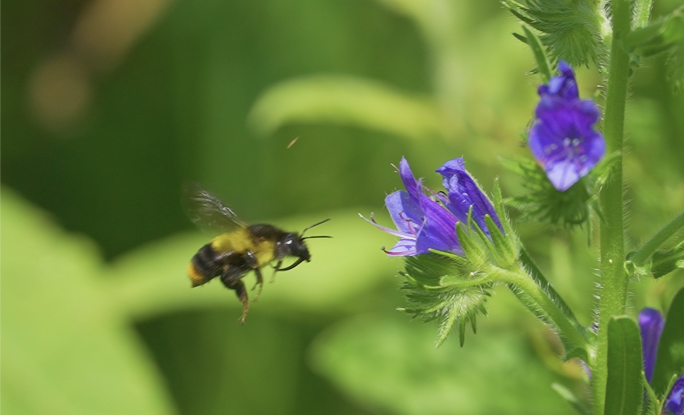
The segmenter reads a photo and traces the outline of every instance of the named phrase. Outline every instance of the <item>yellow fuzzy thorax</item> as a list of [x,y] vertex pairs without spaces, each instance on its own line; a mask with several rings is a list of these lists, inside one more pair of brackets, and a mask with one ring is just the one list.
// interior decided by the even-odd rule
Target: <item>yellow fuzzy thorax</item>
[[258,267],[262,267],[272,262],[275,258],[275,241],[256,238],[245,228],[233,232],[221,234],[211,241],[211,246],[217,253],[221,254],[230,252],[243,253],[250,251],[254,253],[258,263]]

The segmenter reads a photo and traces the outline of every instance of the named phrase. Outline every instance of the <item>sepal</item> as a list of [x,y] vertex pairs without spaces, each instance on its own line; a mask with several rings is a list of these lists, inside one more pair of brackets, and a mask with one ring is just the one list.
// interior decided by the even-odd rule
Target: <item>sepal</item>
[[636,54],[642,57],[648,57],[663,52],[667,52],[666,64],[668,81],[672,84],[674,91],[680,91],[684,86],[684,7],[683,5],[662,19],[645,27],[638,28],[630,32],[625,38],[623,43],[624,47],[628,52]]
[[466,328],[469,322],[474,333],[476,332],[476,319],[478,314],[486,315],[486,302],[491,293],[493,285],[490,277],[462,258],[448,253],[446,255],[433,253],[411,257],[407,257],[404,276],[408,278],[401,288],[405,291],[409,305],[402,310],[424,321],[437,321],[439,326],[436,344],[437,348],[444,342],[457,322],[461,347],[464,343]]
[[495,179],[492,193],[493,199],[493,205],[496,212],[501,221],[503,232],[507,237],[509,239],[509,243],[516,247],[520,246],[517,237],[517,235],[514,231],[511,223],[507,214],[505,210],[505,202],[502,196],[500,187],[498,179]]
[[456,224],[456,233],[462,248],[464,257],[467,259],[472,269],[479,269],[487,262],[486,247],[489,242],[483,240],[482,235],[468,230],[462,225],[464,224],[460,222]]
[[676,44],[684,40],[684,5],[663,19],[648,26],[631,31],[624,39],[624,43],[625,49],[629,52],[635,52],[645,57],[651,56],[667,50],[671,48]]
[[[440,346],[446,339],[452,330],[457,326],[461,347],[465,340],[466,329],[469,325],[475,334],[477,315],[487,315],[486,302],[494,285],[498,282],[497,275],[499,270],[516,265],[517,254],[517,240],[512,231],[505,236],[491,216],[485,215],[486,229],[482,229],[473,218],[472,209],[469,210],[467,224],[459,221],[456,225],[456,233],[464,255],[432,250],[430,254],[406,257],[404,277],[406,281],[403,287],[410,306],[402,309],[415,317],[427,321],[438,321],[439,327],[436,345]],[[500,192],[495,199],[495,208],[504,228],[510,229],[510,224],[502,213]]]
[[504,167],[517,174],[523,178],[523,186],[527,192],[521,195],[507,199],[506,204],[522,213],[522,220],[531,220],[556,226],[569,228],[576,226],[589,225],[594,212],[600,217],[600,212],[597,200],[597,178],[592,171],[564,192],[558,191],[549,180],[545,172],[535,161],[525,158],[519,158],[515,160],[503,158],[501,160]]
[[491,255],[496,255],[496,262],[499,266],[507,267],[515,262],[517,255],[517,245],[514,238],[508,237],[502,234],[497,226],[489,215],[485,215],[485,220],[488,230],[492,238],[493,251]]

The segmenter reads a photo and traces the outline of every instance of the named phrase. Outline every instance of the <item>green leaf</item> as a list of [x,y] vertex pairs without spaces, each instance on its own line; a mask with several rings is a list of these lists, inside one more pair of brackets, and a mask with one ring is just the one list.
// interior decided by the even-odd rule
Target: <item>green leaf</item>
[[627,316],[620,316],[609,319],[608,332],[608,354],[607,358],[608,372],[604,415],[637,415],[641,407],[643,394],[642,375],[643,368],[640,333],[636,322]]
[[674,44],[668,54],[667,63],[667,79],[673,85],[673,90],[678,92],[684,89],[684,40]]
[[380,83],[352,77],[318,75],[283,82],[272,87],[259,98],[252,108],[249,118],[250,125],[261,135],[271,134],[284,125],[291,122],[324,122],[369,128],[411,139],[422,139],[444,135],[444,126],[436,105],[429,99],[416,95],[412,95]]
[[434,348],[434,329],[428,325],[410,323],[401,315],[363,315],[343,321],[322,334],[311,347],[311,363],[314,370],[328,379],[347,396],[376,413],[403,415],[445,415],[450,414],[489,415],[493,414],[522,415],[540,414],[573,415],[573,409],[564,403],[563,399],[549,390],[549,385],[557,380],[531,351],[525,337],[526,330],[519,330],[498,322],[483,321],[477,336],[471,336],[468,347],[460,348],[458,341],[446,341],[439,350]]
[[156,369],[129,322],[111,306],[109,294],[102,283],[103,263],[96,249],[89,240],[66,233],[54,225],[45,214],[29,204],[9,189],[2,187],[2,348],[3,356],[2,379],[2,412],[29,414],[117,414],[171,414],[175,412]]
[[557,383],[552,384],[552,388],[572,406],[579,413],[583,415],[591,415],[591,412],[582,401],[580,401],[574,393],[569,389],[563,385]]
[[503,4],[517,17],[525,23],[543,34],[540,38],[542,44],[547,47],[552,60],[556,61],[562,59],[568,62],[574,67],[584,65],[592,61],[597,63],[598,49],[603,46],[597,42],[602,38],[595,2],[589,0],[567,1],[554,1],[528,0],[522,3],[511,0],[503,0]]
[[665,393],[669,382],[674,375],[680,375],[684,369],[684,288],[681,288],[675,296],[669,309],[665,321],[665,325],[660,339],[652,383],[653,389],[657,396],[661,396]]
[[522,25],[527,43],[531,48],[537,64],[537,68],[542,78],[542,83],[547,84],[551,78],[552,75],[549,62],[543,47],[541,43],[534,33],[525,25]]

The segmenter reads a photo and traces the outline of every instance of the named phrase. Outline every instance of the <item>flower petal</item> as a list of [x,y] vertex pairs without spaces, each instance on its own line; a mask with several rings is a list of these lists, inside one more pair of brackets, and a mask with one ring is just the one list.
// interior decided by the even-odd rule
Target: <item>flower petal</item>
[[578,99],[579,97],[578,89],[574,73],[569,64],[564,61],[559,61],[558,69],[561,73],[561,75],[553,77],[549,80],[549,84],[540,86],[539,91],[538,90],[540,96],[549,95],[556,96],[568,100]]
[[424,214],[419,203],[410,196],[408,192],[401,190],[392,193],[385,198],[385,204],[395,225],[400,233],[407,235],[417,236],[423,224],[424,218]]
[[665,406],[672,414],[677,415],[684,415],[684,375],[682,375],[674,384],[665,402]]
[[416,241],[417,254],[428,253],[430,249],[453,252],[461,255],[463,252],[456,234],[456,224],[458,221],[455,216],[441,205],[425,195],[421,195],[421,206],[425,214],[425,223]]
[[420,195],[422,194],[420,181],[416,180],[405,157],[402,157],[399,166],[399,172],[403,183],[410,196],[413,198],[415,203],[417,204],[419,203]]
[[412,256],[417,254],[416,245],[416,240],[412,239],[402,238],[396,243],[392,249],[384,251],[389,255],[392,256]]
[[480,189],[474,180],[467,172],[462,158],[452,160],[444,164],[438,171],[442,174],[448,194],[443,192],[435,193],[423,186],[420,179],[415,178],[406,159],[402,157],[398,169],[406,191],[402,190],[394,192],[386,197],[385,204],[398,230],[391,229],[376,223],[372,216],[368,222],[384,231],[400,238],[393,248],[385,251],[388,255],[405,256],[429,253],[431,249],[464,255],[456,233],[456,225],[460,220],[467,222],[469,210],[472,209],[474,218],[484,232],[488,233],[484,216],[489,214],[501,229],[501,224],[491,203]]
[[529,147],[536,160],[545,170],[549,179],[557,190],[564,191],[573,185],[582,177],[588,174],[605,153],[605,142],[601,134],[595,131],[593,127],[599,116],[597,105],[591,101],[567,101],[557,97],[543,97],[536,109],[537,122],[530,131],[529,138]]
[[446,162],[443,166],[435,170],[443,176],[443,185],[448,191],[449,204],[447,206],[452,213],[462,222],[467,223],[467,216],[471,206],[473,210],[472,216],[476,222],[484,232],[488,233],[484,218],[485,214],[489,214],[500,229],[502,230],[501,224],[497,215],[491,203],[465,168],[465,164],[463,158],[458,158]]
[[662,333],[664,322],[663,318],[660,312],[652,308],[643,308],[639,314],[638,319],[642,343],[644,370],[646,377],[649,382],[652,380],[660,337]]

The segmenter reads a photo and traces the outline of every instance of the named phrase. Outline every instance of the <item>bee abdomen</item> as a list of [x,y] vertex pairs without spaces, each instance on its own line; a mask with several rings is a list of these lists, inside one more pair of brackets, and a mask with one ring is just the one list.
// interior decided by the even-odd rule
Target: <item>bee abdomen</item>
[[212,248],[211,244],[206,244],[194,255],[188,267],[187,271],[193,287],[204,284],[218,275],[221,270],[221,265],[218,253]]

